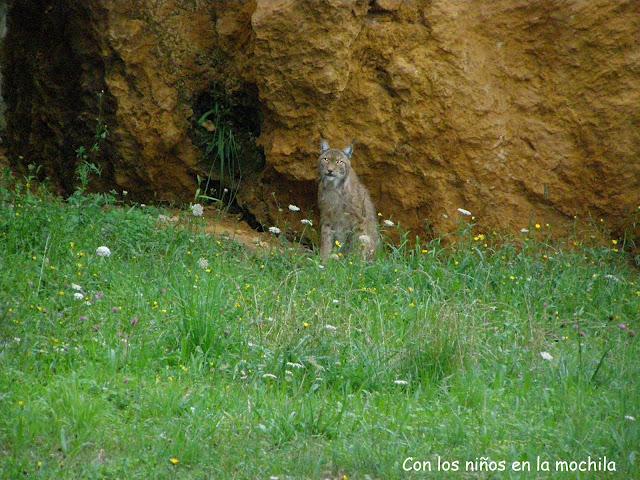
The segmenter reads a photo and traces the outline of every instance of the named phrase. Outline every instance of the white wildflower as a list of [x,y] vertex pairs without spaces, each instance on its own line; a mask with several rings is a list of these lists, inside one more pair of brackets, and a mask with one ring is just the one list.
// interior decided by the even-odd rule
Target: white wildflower
[[358,239],[361,243],[365,244],[369,244],[371,241],[371,239],[369,235],[363,234],[358,237]]
[[305,366],[300,363],[294,362],[287,362],[286,365],[292,368],[301,369],[305,368],[303,367]]
[[525,234],[530,232],[529,231],[527,228],[522,228],[520,231],[520,232]]
[[318,265],[318,268],[322,270],[326,268],[325,267],[324,265]]
[[273,234],[277,235],[281,233],[281,231],[278,227],[272,226],[273,227],[269,227],[268,231]]
[[332,332],[333,332],[337,331],[337,327],[334,326],[329,324],[326,324],[325,327],[326,330]]
[[168,223],[170,220],[168,216],[163,214],[159,214],[161,215],[158,215],[158,221],[162,223]]
[[313,225],[312,220],[308,219],[303,219],[302,218],[301,223],[305,225],[311,226]]
[[191,210],[193,215],[197,217],[203,216],[204,210],[202,205],[198,203],[191,206]]
[[82,300],[84,299],[84,295],[83,294],[79,292],[75,292],[73,296],[74,296],[74,299],[78,300]]
[[200,258],[198,261],[198,266],[203,270],[208,268],[209,267],[209,263],[207,259],[205,258]]
[[543,351],[539,353],[541,354],[540,355],[544,360],[549,361],[553,360],[553,357],[549,352]]
[[262,375],[262,378],[267,379],[277,379],[277,376],[273,374],[269,373],[266,373]]
[[472,214],[471,212],[467,210],[462,208],[458,208],[457,211],[461,214],[465,216],[471,216]]
[[388,219],[385,219],[383,222],[384,225],[388,227],[393,227],[395,225],[394,222]]
[[223,191],[223,193],[228,193],[229,189],[228,191],[228,188],[224,188]]
[[146,204],[142,203],[140,205],[141,208],[145,208],[146,206]]
[[102,257],[107,257],[111,256],[111,252],[109,248],[106,246],[101,246],[96,249],[96,255]]
[[399,385],[405,386],[409,384],[409,382],[405,380],[398,379],[394,381],[394,384]]
[[338,299],[334,299],[333,298],[332,303],[336,305],[340,303]]
[[625,415],[625,417],[624,418],[629,421],[636,421],[636,418],[633,416],[629,415]]
[[124,190],[122,192],[123,197],[124,195],[125,197],[128,193],[128,191]]
[[288,209],[293,212],[299,212],[300,210],[300,208],[295,205],[291,204],[289,204]]
[[71,287],[72,289],[76,291],[82,291],[83,289],[80,285],[73,283],[72,282]]

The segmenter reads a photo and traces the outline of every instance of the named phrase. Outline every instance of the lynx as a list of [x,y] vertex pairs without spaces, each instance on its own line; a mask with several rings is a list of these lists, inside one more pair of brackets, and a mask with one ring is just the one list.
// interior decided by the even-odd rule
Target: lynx
[[319,180],[318,199],[320,213],[321,235],[320,254],[323,262],[327,260],[334,245],[341,246],[343,252],[358,250],[365,260],[371,260],[378,247],[379,241],[375,209],[367,189],[361,182],[351,166],[351,159],[353,152],[352,144],[343,150],[331,148],[326,140],[321,140],[321,152],[319,158]]

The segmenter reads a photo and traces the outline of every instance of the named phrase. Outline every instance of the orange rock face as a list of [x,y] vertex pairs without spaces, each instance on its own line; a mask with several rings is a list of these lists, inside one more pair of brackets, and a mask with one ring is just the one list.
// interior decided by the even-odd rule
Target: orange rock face
[[[119,0],[92,0],[85,13],[95,32],[105,88],[110,100],[110,183],[147,197],[164,200],[192,198],[196,175],[206,171],[191,134],[196,98],[215,82],[232,95],[252,90],[262,119],[258,143],[264,150],[265,166],[260,172],[244,179],[238,201],[267,226],[283,220],[278,208],[291,203],[316,212],[316,162],[320,136],[340,147],[355,139],[354,167],[371,193],[379,211],[418,234],[427,226],[440,234],[457,226],[459,206],[472,212],[482,228],[516,231],[533,223],[549,223],[561,230],[578,218],[602,218],[615,233],[634,226],[640,203],[640,16],[637,0],[548,1],[510,0],[479,0],[472,3],[454,0],[266,0],[214,2],[126,2]],[[79,58],[90,56],[95,49],[78,42]],[[21,135],[12,125],[10,104],[7,113],[9,133]],[[11,40],[11,12],[7,41]]]
[[[469,2],[448,1],[362,2],[277,2],[259,1],[250,24],[255,37],[251,63],[266,112],[262,139],[270,172],[265,175],[266,188],[282,190],[301,181],[312,191],[318,139],[321,135],[340,145],[356,138],[354,165],[370,190],[381,212],[418,231],[428,222],[438,231],[447,231],[457,222],[456,207],[471,210],[485,228],[519,229],[537,221],[563,225],[575,216],[605,218],[615,230],[626,226],[640,203],[640,61],[640,13],[635,2],[535,2],[514,0]],[[314,205],[311,193],[306,205]]]

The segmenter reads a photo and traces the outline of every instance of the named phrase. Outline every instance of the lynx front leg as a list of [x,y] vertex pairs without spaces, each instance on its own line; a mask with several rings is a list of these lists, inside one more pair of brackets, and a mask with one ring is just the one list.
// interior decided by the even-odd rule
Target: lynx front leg
[[358,244],[363,261],[371,261],[373,257],[375,252],[375,248],[374,241],[369,235],[365,234],[358,235]]
[[332,227],[328,225],[321,225],[321,235],[320,254],[322,262],[326,262],[331,252],[333,244],[333,238],[334,232]]

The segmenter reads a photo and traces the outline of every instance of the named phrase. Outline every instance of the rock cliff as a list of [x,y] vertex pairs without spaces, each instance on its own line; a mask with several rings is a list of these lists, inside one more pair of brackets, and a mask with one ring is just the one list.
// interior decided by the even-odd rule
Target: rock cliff
[[347,0],[159,1],[89,0],[85,2],[20,0],[9,2],[8,30],[3,55],[4,94],[7,105],[7,147],[13,163],[33,161],[46,165],[46,172],[68,190],[75,148],[91,137],[97,113],[96,92],[105,90],[104,119],[111,131],[100,160],[105,165],[102,186],[124,189],[145,200],[188,200],[193,198],[197,175],[206,176],[210,167],[198,135],[197,119],[218,104],[225,110],[229,124],[253,158],[243,172],[238,202],[266,226],[282,220],[278,207],[292,203],[315,211],[315,165],[320,136],[339,146],[355,139],[354,166],[372,194],[379,211],[416,232],[446,232],[455,226],[458,206],[472,211],[482,228],[515,230],[535,222],[550,223],[560,231],[577,218],[602,218],[615,233],[632,226],[640,200],[640,15],[637,0],[538,0],[476,0]]

